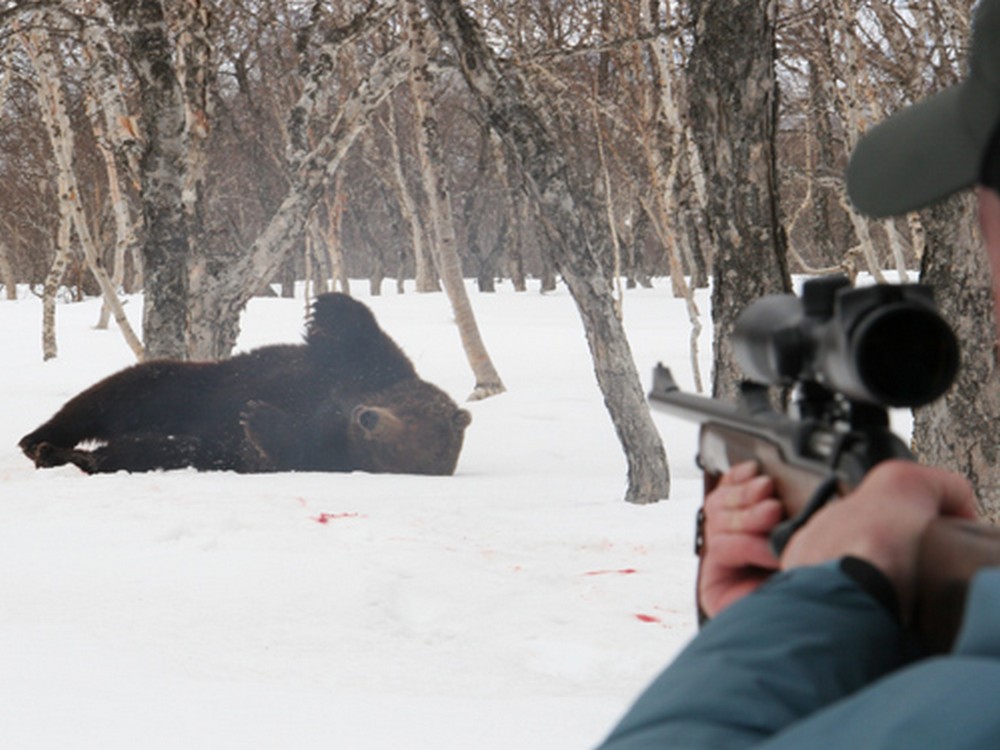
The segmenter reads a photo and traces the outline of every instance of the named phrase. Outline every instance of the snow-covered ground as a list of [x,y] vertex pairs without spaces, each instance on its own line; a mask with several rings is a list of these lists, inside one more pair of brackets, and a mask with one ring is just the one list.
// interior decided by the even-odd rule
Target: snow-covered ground
[[[633,698],[693,633],[691,529],[702,483],[693,463],[696,426],[655,414],[671,462],[671,499],[642,508],[623,503],[625,462],[597,387],[580,322],[568,291],[515,293],[505,286],[495,295],[471,294],[483,337],[508,392],[466,405],[474,415],[455,477],[308,474],[245,475],[181,471],[89,477],[72,467],[36,471],[15,444],[79,390],[132,361],[117,330],[96,331],[97,301],[58,305],[59,358],[41,362],[39,300],[26,292],[18,302],[0,301],[0,394],[0,746],[7,748],[193,749],[330,748],[349,750],[580,750],[600,741]],[[463,401],[474,386],[444,294],[367,297],[366,283],[354,289],[413,360],[420,374]],[[645,386],[656,361],[669,362],[682,388],[692,389],[687,311],[665,284],[625,293],[625,325]],[[301,339],[305,302],[301,300],[255,299],[244,317],[240,349]],[[711,346],[707,332],[698,343],[706,377]],[[142,300],[131,299],[127,307],[137,327]],[[697,299],[709,332],[707,292]]]

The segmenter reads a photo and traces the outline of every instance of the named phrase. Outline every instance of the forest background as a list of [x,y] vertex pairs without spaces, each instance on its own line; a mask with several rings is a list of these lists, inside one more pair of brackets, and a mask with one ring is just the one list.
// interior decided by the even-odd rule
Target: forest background
[[[843,166],[860,133],[890,112],[956,81],[963,69],[970,28],[971,0],[755,0],[737,3],[595,0],[333,2],[288,0],[5,0],[0,3],[0,280],[9,298],[25,283],[44,297],[42,357],[57,357],[56,300],[100,295],[137,357],[217,358],[230,354],[247,301],[277,280],[288,294],[304,278],[316,292],[365,279],[376,294],[384,278],[414,279],[417,292],[446,291],[474,374],[474,398],[504,390],[480,334],[462,278],[474,278],[484,294],[503,281],[522,291],[536,277],[543,291],[565,283],[581,313],[597,378],[629,463],[629,501],[645,502],[669,495],[667,459],[647,411],[620,317],[622,290],[667,275],[676,295],[687,298],[694,341],[702,323],[691,290],[712,283],[713,393],[730,394],[736,379],[727,335],[737,311],[760,294],[790,290],[790,273],[895,271],[931,284],[964,345],[962,379],[944,400],[916,414],[913,446],[919,457],[971,476],[991,517],[1000,502],[1000,475],[991,426],[1000,415],[988,281],[982,272],[971,202],[961,198],[917,215],[873,223],[852,211],[844,195]],[[141,331],[131,328],[118,299],[141,288],[145,302]]]

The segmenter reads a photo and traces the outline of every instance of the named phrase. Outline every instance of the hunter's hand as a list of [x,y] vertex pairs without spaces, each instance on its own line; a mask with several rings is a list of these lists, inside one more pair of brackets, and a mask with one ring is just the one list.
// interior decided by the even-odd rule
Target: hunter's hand
[[887,461],[874,468],[851,494],[824,507],[792,537],[781,559],[781,569],[817,564],[850,556],[861,558],[878,567],[895,587],[902,613],[909,613],[912,605],[918,549],[921,535],[929,522],[941,516],[975,519],[977,515],[972,487],[964,477],[942,470],[904,461]]
[[759,474],[756,462],[747,462],[735,466],[722,476],[718,484],[705,498],[704,548],[698,584],[698,596],[703,613],[712,618],[734,602],[753,591],[779,567],[779,562],[772,553],[768,544],[769,531],[782,519],[782,505],[773,497],[774,487],[771,478]]

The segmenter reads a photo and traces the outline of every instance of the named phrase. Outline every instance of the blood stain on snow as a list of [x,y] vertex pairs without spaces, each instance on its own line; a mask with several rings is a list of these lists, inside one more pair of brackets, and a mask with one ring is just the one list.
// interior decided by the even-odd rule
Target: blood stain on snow
[[590,571],[583,574],[587,576],[610,575],[630,575],[639,572],[633,568],[623,568],[625,569],[611,570],[602,570]]
[[351,518],[365,518],[365,515],[357,513],[321,513],[320,515],[311,519],[321,524],[327,524],[332,520],[337,520]]
[[662,623],[661,619],[655,616],[650,615],[646,614],[638,613],[635,614],[635,618],[642,622],[647,623]]

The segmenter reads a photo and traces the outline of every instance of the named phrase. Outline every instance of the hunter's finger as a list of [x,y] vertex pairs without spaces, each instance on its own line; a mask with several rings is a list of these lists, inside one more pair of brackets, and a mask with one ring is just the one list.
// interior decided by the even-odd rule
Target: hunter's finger
[[705,497],[705,513],[709,515],[745,508],[773,496],[773,480],[766,476],[757,476],[738,485],[726,486],[719,486]]
[[763,535],[768,533],[781,521],[784,512],[781,503],[775,499],[768,498],[742,509],[732,509],[717,515],[717,522],[710,526],[710,533],[748,534]]
[[767,534],[782,520],[784,513],[782,504],[774,498],[767,498],[733,515],[731,519],[732,527],[730,531],[734,533],[757,534]]
[[722,475],[718,486],[723,487],[741,484],[754,477],[759,473],[759,466],[757,462],[753,460],[749,460],[735,465]]

